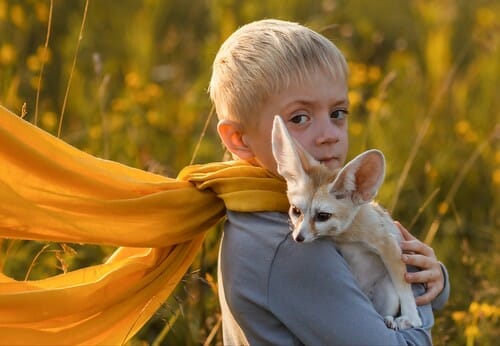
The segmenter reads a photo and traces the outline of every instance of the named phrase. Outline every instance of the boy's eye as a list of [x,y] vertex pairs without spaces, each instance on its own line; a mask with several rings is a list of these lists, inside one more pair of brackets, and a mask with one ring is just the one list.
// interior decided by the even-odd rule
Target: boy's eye
[[304,114],[299,114],[292,116],[290,119],[291,122],[295,124],[301,124],[305,123],[308,119],[308,116]]
[[333,119],[344,119],[347,117],[348,113],[348,111],[344,109],[340,109],[333,111],[330,113],[330,117]]

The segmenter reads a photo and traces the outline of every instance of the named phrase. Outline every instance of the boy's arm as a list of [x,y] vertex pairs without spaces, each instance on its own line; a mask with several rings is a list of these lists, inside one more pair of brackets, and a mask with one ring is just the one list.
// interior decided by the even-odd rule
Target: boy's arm
[[[321,240],[308,244],[297,244],[289,239],[281,245],[274,261],[269,284],[269,305],[271,310],[303,344],[381,344],[402,345],[413,344],[423,345],[432,343],[430,330],[435,322],[430,304],[418,307],[423,324],[422,328],[414,328],[397,331],[387,328],[383,319],[374,309],[372,304],[359,288],[347,265],[330,240]],[[422,294],[424,290],[423,285],[414,285],[414,294]]]

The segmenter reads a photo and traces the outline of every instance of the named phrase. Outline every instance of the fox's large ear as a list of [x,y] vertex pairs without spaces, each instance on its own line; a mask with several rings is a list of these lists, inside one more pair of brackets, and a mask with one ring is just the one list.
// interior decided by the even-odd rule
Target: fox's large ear
[[341,170],[332,184],[331,191],[335,191],[348,193],[352,193],[352,199],[355,204],[361,204],[369,202],[376,196],[378,190],[384,179],[385,169],[385,160],[381,151],[377,150],[369,150],[359,155],[352,160]]
[[307,174],[311,166],[315,164],[314,160],[290,135],[282,119],[279,115],[276,115],[274,119],[272,133],[272,151],[276,161],[278,173],[288,181],[297,181]]

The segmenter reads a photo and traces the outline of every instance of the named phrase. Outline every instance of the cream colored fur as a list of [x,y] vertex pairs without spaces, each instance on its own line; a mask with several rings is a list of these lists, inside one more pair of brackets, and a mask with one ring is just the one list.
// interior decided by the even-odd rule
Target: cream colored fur
[[389,214],[372,201],[383,181],[385,170],[385,162],[383,154],[377,150],[369,150],[359,155],[342,168],[333,172],[310,156],[289,134],[281,117],[275,116],[272,137],[272,149],[278,165],[278,171],[287,181],[287,195],[291,205],[290,216],[293,227],[292,237],[299,242],[309,242],[321,237],[333,237],[342,254],[365,294],[371,299],[377,312],[383,317],[390,328],[403,329],[422,326],[411,287],[404,279],[406,268],[401,259],[400,234]]

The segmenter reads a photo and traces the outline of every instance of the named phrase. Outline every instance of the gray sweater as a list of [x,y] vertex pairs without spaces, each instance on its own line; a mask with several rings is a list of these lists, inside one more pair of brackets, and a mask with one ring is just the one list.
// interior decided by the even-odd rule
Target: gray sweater
[[[291,237],[287,214],[274,212],[242,213],[228,211],[220,250],[219,267],[219,295],[223,318],[223,336],[225,345],[422,345],[432,344],[431,329],[434,319],[431,305],[419,306],[419,312],[423,323],[423,327],[396,331],[387,328],[382,317],[375,311],[371,303],[358,286],[348,267],[332,240],[322,239],[306,244],[296,244]],[[442,294],[432,303],[438,307],[444,305],[449,295],[448,281]],[[424,294],[423,285],[413,285],[414,295]]]

